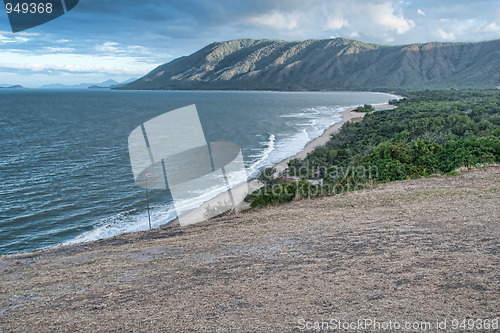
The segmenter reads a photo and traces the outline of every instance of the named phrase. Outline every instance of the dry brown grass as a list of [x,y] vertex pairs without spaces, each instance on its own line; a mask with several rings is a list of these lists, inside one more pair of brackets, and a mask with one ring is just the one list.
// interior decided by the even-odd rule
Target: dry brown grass
[[119,236],[112,239],[20,255],[0,257],[0,332],[116,332],[245,331],[296,331],[300,317],[313,321],[336,319],[350,321],[370,317],[380,320],[431,321],[458,318],[491,318],[500,316],[500,167],[496,166],[462,173],[454,178],[445,176],[380,185],[366,190],[323,199],[295,201],[288,205],[258,210],[226,217],[182,229],[175,227]]

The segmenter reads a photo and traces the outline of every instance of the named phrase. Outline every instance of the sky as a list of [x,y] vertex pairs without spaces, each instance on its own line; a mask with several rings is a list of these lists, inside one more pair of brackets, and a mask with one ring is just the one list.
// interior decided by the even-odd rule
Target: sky
[[364,0],[186,0],[80,0],[79,4],[70,12],[50,22],[23,32],[12,33],[5,10],[0,6],[0,84],[18,84],[32,88],[51,83],[75,84],[84,83],[96,83],[111,79],[121,82],[131,78],[139,78],[160,65],[181,56],[188,55],[213,42],[242,38],[294,40],[319,39],[342,37],[378,44],[393,45],[438,41],[445,42],[467,42],[500,39],[500,0],[395,0],[368,1]]

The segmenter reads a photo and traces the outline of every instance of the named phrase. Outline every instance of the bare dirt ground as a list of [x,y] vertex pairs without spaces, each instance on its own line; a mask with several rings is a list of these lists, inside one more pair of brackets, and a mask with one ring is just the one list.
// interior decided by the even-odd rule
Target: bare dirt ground
[[[315,200],[305,200],[282,206],[258,210],[214,220],[186,228],[172,227],[121,236],[106,240],[26,254],[0,257],[0,332],[190,332],[194,331],[275,332],[300,331],[309,322],[337,320],[349,322],[367,318],[403,323],[447,321],[449,332],[452,319],[492,319],[500,317],[500,166],[472,170],[453,177],[444,176],[379,185],[368,190]],[[344,331],[375,331],[371,327]]]

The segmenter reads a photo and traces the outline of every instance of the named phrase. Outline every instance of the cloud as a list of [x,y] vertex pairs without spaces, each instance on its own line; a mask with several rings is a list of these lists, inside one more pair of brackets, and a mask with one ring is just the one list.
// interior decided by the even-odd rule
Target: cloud
[[8,36],[0,34],[0,44],[13,43],[25,43],[29,41],[31,39],[24,37],[22,37],[26,35],[15,36],[11,34]]
[[[123,45],[139,45],[149,49],[154,54],[186,55],[214,41],[248,37],[293,40],[311,38],[326,38],[333,33],[339,36],[349,36],[356,32],[363,41],[379,43],[388,41],[388,32],[397,44],[435,40],[438,28],[452,32],[448,27],[440,27],[440,17],[460,20],[477,17],[489,23],[498,21],[500,6],[499,0],[477,0],[472,3],[463,0],[449,1],[414,0],[410,1],[390,0],[358,0],[342,1],[320,0],[216,0],[208,2],[204,0],[167,1],[161,0],[106,0],[85,0],[66,16],[36,29],[53,33],[56,40],[94,41],[93,45],[101,45],[103,52],[113,52],[114,45],[104,45],[108,40]],[[475,27],[460,34],[454,32],[456,37],[468,40],[484,40],[485,36],[480,36]],[[494,31],[489,31],[489,36],[494,36]],[[94,47],[93,52],[98,52]]]
[[151,55],[152,53],[148,48],[141,46],[133,45],[131,45],[126,47],[127,52],[125,53],[129,53],[143,55]]
[[[112,57],[89,55],[80,55],[58,52],[54,53],[48,52],[44,54],[26,54],[22,52],[11,51],[2,54],[0,62],[0,69],[18,70],[19,71],[37,73],[53,73],[57,72],[64,73],[71,73],[75,75],[92,73],[130,75],[143,75],[159,64],[152,64],[140,61],[140,59],[125,56],[117,57]],[[60,50],[49,50],[46,51],[62,51]]]
[[154,62],[153,55],[150,49],[139,45],[121,45],[120,43],[108,41],[108,42],[103,43],[95,45],[94,50],[96,51],[96,55],[101,56],[127,57],[135,57],[137,60],[147,62]]
[[487,32],[489,32],[500,33],[500,26],[495,22],[489,24],[482,29],[482,31]]
[[273,12],[268,14],[264,14],[251,18],[250,21],[256,24],[267,26],[278,29],[286,29],[290,30],[298,28],[298,24],[295,18],[289,16],[285,16],[284,14],[277,12]]
[[447,32],[441,29],[438,29],[437,31],[441,38],[443,38],[445,40],[455,40],[456,38],[455,34],[452,32]]
[[15,34],[10,31],[4,31],[0,30],[0,34],[15,36],[37,36],[41,35],[39,33],[29,32],[24,31],[22,32],[15,33]]
[[104,42],[106,43],[96,45],[95,48],[98,52],[107,53],[121,53],[122,50],[120,49],[115,46],[119,44],[115,42]]
[[327,23],[327,28],[330,29],[335,30],[340,29],[344,27],[349,25],[347,21],[342,17],[335,17],[330,19],[329,19]]
[[396,30],[397,34],[404,34],[411,30],[415,25],[414,21],[410,19],[405,18],[401,11],[396,14],[391,2],[387,2],[385,3],[372,5],[370,12],[372,20],[376,23],[384,27],[394,30]]
[[45,47],[44,50],[50,53],[70,53],[74,52],[75,49],[70,47]]
[[135,69],[126,67],[107,66],[87,65],[61,64],[18,64],[0,63],[0,68],[4,70],[6,69],[29,70],[33,72],[42,73],[67,72],[75,74],[80,73],[93,73],[114,74],[139,75],[143,75],[146,73],[143,71],[139,71]]

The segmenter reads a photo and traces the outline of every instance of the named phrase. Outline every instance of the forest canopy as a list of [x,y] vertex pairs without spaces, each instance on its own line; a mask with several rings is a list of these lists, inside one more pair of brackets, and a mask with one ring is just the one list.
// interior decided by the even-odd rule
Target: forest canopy
[[[294,191],[305,197],[335,194],[342,191],[356,189],[362,185],[424,177],[434,174],[452,174],[460,167],[482,166],[494,163],[500,163],[500,90],[442,90],[440,91],[410,91],[398,92],[406,98],[390,101],[398,108],[368,113],[361,122],[348,122],[323,146],[318,147],[303,160],[291,160],[288,165],[289,176],[301,177],[302,181],[301,186],[294,186]],[[290,195],[276,199],[271,192],[273,188],[266,188],[253,206],[262,206],[272,203],[291,201]],[[321,179],[323,184],[306,187],[303,182],[312,179]]]

